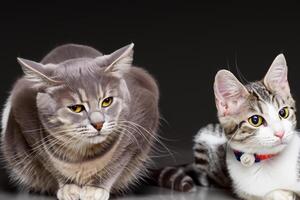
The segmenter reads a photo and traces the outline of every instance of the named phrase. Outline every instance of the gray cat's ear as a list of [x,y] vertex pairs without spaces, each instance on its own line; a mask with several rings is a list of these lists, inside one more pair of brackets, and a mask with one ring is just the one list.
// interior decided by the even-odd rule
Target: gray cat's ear
[[133,60],[133,50],[134,44],[132,43],[128,45],[119,49],[116,51],[108,55],[98,57],[98,58],[95,59],[99,61],[97,61],[101,66],[104,59],[106,64],[105,68],[105,72],[110,73],[111,73],[116,76],[121,76],[126,72],[128,71],[132,64]]
[[58,82],[48,77],[46,68],[43,64],[32,61],[25,59],[21,58],[17,58],[18,63],[20,64],[24,73],[26,78],[34,82],[36,82],[40,83],[44,82],[48,84],[57,84]]
[[274,92],[280,95],[285,96],[290,95],[290,89],[288,81],[288,69],[287,65],[286,60],[283,54],[279,54],[274,60],[265,76],[263,81],[266,87],[273,92]]
[[236,113],[239,111],[240,107],[245,100],[249,93],[245,87],[232,73],[227,70],[219,70],[215,77],[214,87],[214,91],[216,100],[216,104],[219,114],[219,115],[223,116]]

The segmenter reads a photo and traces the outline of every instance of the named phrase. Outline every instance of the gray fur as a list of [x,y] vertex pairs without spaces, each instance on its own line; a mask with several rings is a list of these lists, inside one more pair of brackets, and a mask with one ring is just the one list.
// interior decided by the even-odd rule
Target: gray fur
[[[98,187],[113,192],[118,192],[128,188],[132,182],[138,180],[141,174],[145,174],[145,167],[149,160],[148,156],[155,139],[158,126],[159,116],[158,104],[159,96],[158,88],[155,81],[145,70],[132,66],[133,55],[132,44],[122,48],[109,55],[103,55],[98,51],[90,47],[79,45],[70,44],[58,47],[52,51],[39,63],[23,59],[18,59],[26,75],[16,82],[11,93],[11,106],[5,130],[2,134],[2,149],[6,166],[10,173],[12,180],[17,182],[26,189],[34,191],[55,193],[65,185],[74,184],[82,187],[89,186]],[[81,104],[85,106],[85,110],[80,113],[74,113],[67,107],[76,104]],[[108,97],[113,97],[112,105],[106,108],[101,107],[102,100]],[[91,123],[103,123],[102,131],[97,131]],[[64,172],[64,166],[68,166],[68,170]],[[95,167],[90,163],[94,163]]]

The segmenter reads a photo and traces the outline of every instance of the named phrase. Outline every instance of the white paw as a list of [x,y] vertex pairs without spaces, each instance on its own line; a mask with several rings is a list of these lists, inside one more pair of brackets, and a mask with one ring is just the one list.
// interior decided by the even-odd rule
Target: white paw
[[65,185],[58,190],[57,195],[58,200],[79,200],[80,198],[80,194],[81,188],[78,186],[74,184],[68,184],[66,185]]
[[93,187],[89,186],[84,186],[81,191],[80,196],[80,200],[108,200],[110,195],[108,191],[102,188]]
[[294,200],[296,199],[296,195],[292,191],[282,190],[276,190],[274,191],[273,191],[267,194],[265,198],[263,199],[270,200]]

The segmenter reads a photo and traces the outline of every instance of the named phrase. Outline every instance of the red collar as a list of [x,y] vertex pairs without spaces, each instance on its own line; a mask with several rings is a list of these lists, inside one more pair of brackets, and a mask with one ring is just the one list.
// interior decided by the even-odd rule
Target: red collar
[[[253,155],[255,158],[255,163],[259,163],[258,162],[272,158],[278,154],[253,154]],[[234,153],[237,160],[241,162],[241,158],[244,153],[244,152],[234,150]]]

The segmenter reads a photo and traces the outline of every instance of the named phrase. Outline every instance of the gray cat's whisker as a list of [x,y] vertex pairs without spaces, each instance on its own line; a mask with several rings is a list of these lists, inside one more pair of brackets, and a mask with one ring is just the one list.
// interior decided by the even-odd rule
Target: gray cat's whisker
[[[128,126],[127,124],[127,126],[123,124],[118,125],[120,126],[124,126],[133,130],[138,134],[145,138],[145,139],[148,143],[152,143],[151,142],[143,133],[140,129],[137,128],[139,127],[135,127],[135,126],[131,124],[131,126]],[[155,150],[159,152],[160,152],[162,151],[155,146],[151,147],[154,149],[152,150]],[[169,151],[167,152],[171,154]]]
[[135,142],[135,144],[139,147],[137,148],[142,149],[137,139],[134,135],[134,134],[129,131],[129,130],[122,128],[121,129],[121,130],[116,129],[115,132],[120,134],[124,133],[125,130],[127,134],[123,134],[127,137],[129,137],[130,140],[134,142]]
[[[159,111],[158,106],[159,92],[156,82],[149,73],[142,69],[132,66],[133,54],[133,44],[127,46],[105,56],[93,48],[80,45],[68,44],[55,49],[46,56],[41,63],[18,58],[25,75],[18,80],[14,86],[4,112],[9,114],[7,121],[8,126],[3,128],[2,134],[3,148],[3,160],[5,160],[12,179],[18,182],[28,190],[42,192],[56,193],[59,200],[66,198],[60,193],[72,184],[79,189],[91,189],[88,194],[95,192],[108,198],[110,192],[121,191],[125,189],[145,172],[146,163],[150,162],[150,153],[155,140],[158,140],[157,132],[159,124]],[[129,120],[133,123],[120,123],[119,120]],[[82,197],[74,197],[85,199],[84,193]],[[142,123],[144,127],[137,125]]]
[[158,140],[154,135],[155,134],[153,134],[146,129],[142,126],[133,122],[127,121],[120,121],[124,123],[129,123],[130,124],[138,129],[140,128],[147,133],[152,137],[158,141],[156,142],[160,142],[158,143],[162,142]]
[[[124,126],[133,130],[138,134],[144,137],[145,137],[145,136],[141,130],[137,127],[136,127],[131,124],[130,124],[131,126],[126,125],[128,126],[123,125],[125,124],[120,124],[120,126]],[[165,152],[157,147],[158,146],[153,145],[152,150],[157,153],[159,153],[160,154]],[[174,158],[173,153],[171,153],[169,149],[166,148],[164,149],[167,149],[168,154],[175,160],[175,156]],[[144,139],[148,142],[151,142],[146,138]]]

